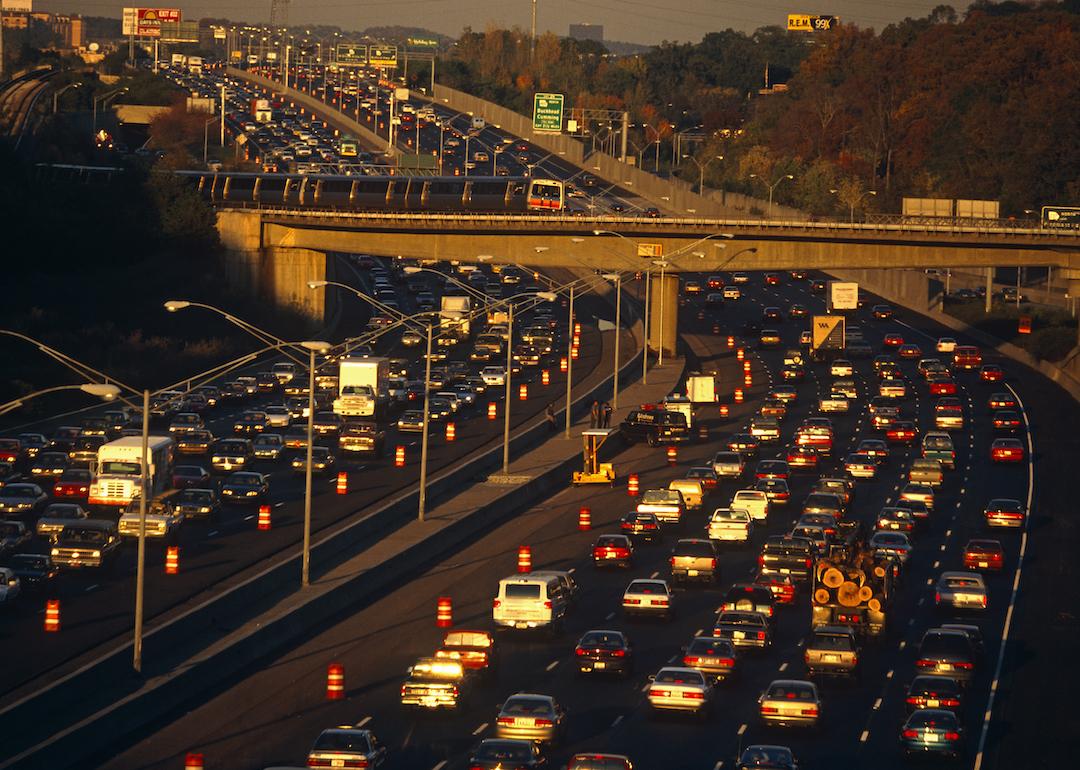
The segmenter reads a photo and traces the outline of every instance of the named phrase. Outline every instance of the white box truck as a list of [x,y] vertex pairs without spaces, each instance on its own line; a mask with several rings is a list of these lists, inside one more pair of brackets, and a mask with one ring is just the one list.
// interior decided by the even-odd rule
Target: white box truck
[[469,338],[471,330],[470,314],[471,310],[471,298],[466,296],[444,296],[441,301],[439,345],[455,345]]
[[333,410],[336,414],[349,418],[364,418],[377,420],[382,418],[388,404],[389,363],[387,358],[368,357],[366,358],[344,358],[339,362],[338,385],[338,394],[333,403]]
[[[87,502],[91,505],[124,506],[139,498],[142,470],[142,436],[126,436],[99,446]],[[156,498],[171,486],[175,451],[175,445],[172,438],[165,436],[150,436],[148,440],[147,453],[150,499]]]
[[203,61],[202,57],[190,56],[187,59],[188,68],[190,73],[194,75],[201,75],[203,71]]
[[693,404],[704,403],[713,403],[717,401],[716,384],[714,375],[692,375],[687,377],[687,397]]
[[171,68],[177,70],[185,68],[187,61],[187,57],[181,53],[173,53],[171,56]]

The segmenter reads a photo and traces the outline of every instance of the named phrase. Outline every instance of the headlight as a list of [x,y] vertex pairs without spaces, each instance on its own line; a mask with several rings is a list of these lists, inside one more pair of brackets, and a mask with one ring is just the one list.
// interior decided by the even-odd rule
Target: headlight
[[59,553],[59,549],[55,548],[51,548],[51,556],[58,556],[60,552]]
[[91,554],[92,558],[100,558],[101,556],[101,551],[99,550],[93,550]]
[[204,506],[199,509],[200,514],[201,513],[209,513],[211,509],[208,507]]
[[257,490],[248,490],[246,493],[247,496],[253,496],[259,493],[258,492]]

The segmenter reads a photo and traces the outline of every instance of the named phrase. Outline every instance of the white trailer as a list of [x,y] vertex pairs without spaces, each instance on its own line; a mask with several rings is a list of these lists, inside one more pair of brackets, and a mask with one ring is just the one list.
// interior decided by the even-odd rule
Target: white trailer
[[[125,506],[139,498],[142,472],[142,436],[126,436],[99,447],[89,492],[88,503],[92,505]],[[171,486],[175,447],[173,439],[166,436],[149,436],[146,456],[150,498],[158,497]]]
[[470,318],[471,308],[471,298],[466,296],[444,296],[441,301],[439,345],[455,345],[469,338],[471,330]]
[[387,358],[367,357],[369,358],[344,358],[339,363],[338,386],[338,395],[333,404],[333,411],[343,417],[356,418],[381,419],[388,404],[389,394],[389,363]]

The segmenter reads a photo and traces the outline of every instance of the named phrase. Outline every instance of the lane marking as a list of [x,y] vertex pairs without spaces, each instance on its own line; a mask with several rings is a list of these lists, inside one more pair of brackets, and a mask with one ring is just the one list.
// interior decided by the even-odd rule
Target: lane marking
[[434,770],[441,770],[448,764],[448,760],[442,760],[431,769]]
[[354,725],[358,728],[362,727],[372,720],[372,716],[366,716],[358,722]]
[[936,559],[933,565],[933,568],[936,569],[940,568],[940,561]]
[[560,662],[559,660],[554,660],[556,661],[552,661],[546,668],[546,671],[550,672],[551,671],[558,666]]
[[873,706],[873,710],[877,710],[881,708],[882,702],[882,698],[878,697],[875,702]]
[[779,667],[779,672],[783,672],[787,669],[788,665],[788,664],[785,660]]
[[744,734],[748,727],[748,723],[743,723],[739,728],[737,732],[737,736],[742,736]]
[[887,680],[892,678],[894,674],[894,670],[891,669],[887,672],[886,676]]
[[87,587],[84,592],[88,593],[94,590],[99,587],[98,584],[94,584]]
[[479,727],[475,729],[472,733],[475,737],[479,735],[486,730],[489,725],[486,721],[479,726]]
[[[905,649],[906,645],[906,640],[901,640],[899,644],[899,650],[901,650]],[[879,701],[880,703],[880,698]]]
[[610,729],[615,729],[621,722],[624,718],[624,717],[625,716],[621,715],[616,718],[612,724]]
[[209,532],[208,532],[207,536],[208,538],[216,536],[219,532],[217,530],[213,530]]
[[724,761],[723,760],[719,760],[714,766],[713,770],[720,770],[722,769],[724,765]]
[[606,616],[605,620],[610,620],[614,618],[615,616],[615,612],[613,611]]
[[929,586],[933,584],[933,578],[927,578],[927,580],[926,585]]
[[244,517],[244,521],[248,521],[255,518],[255,514],[251,514]]
[[869,736],[869,730],[864,730],[860,736],[860,743],[864,743],[868,740]]
[[655,579],[658,577],[659,573],[658,571],[654,571],[650,577],[652,578],[650,579]]

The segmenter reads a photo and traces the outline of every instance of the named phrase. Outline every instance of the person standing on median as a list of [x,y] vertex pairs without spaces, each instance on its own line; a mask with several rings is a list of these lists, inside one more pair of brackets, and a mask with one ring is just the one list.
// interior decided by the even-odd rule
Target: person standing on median
[[607,429],[610,428],[610,421],[613,410],[611,404],[606,400],[601,406],[601,423],[600,427]]
[[551,432],[557,432],[558,428],[556,420],[554,404],[550,403],[547,407],[545,413],[545,417],[548,425]]
[[590,429],[594,429],[599,426],[601,417],[601,408],[598,401],[594,400],[591,408],[590,419]]

